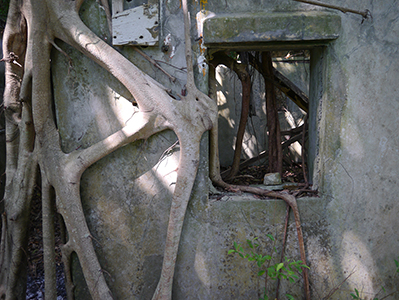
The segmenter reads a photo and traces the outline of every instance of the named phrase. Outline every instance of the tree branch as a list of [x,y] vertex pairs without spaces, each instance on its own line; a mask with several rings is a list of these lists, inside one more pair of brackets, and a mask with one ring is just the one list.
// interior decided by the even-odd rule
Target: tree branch
[[76,172],[75,176],[79,177],[89,166],[122,146],[140,139],[145,139],[156,133],[167,129],[167,126],[156,116],[152,114],[139,112],[135,115],[136,117],[128,122],[128,125],[101,141],[85,149],[75,151],[68,156],[68,162],[76,166],[76,168],[72,167]]
[[188,0],[182,0],[182,5],[184,17],[184,21],[185,43],[185,52],[187,68],[187,85],[186,85],[188,89],[192,88],[196,88],[195,85],[194,79],[193,64],[192,56],[191,39],[190,29],[191,29],[190,15],[188,10],[187,1]]
[[250,52],[248,56],[250,64],[264,77],[264,79],[270,82],[285,94],[296,104],[302,109],[306,112],[308,112],[309,100],[307,95],[286,77],[274,68],[273,69],[273,76],[268,76],[264,71],[260,63]]
[[242,149],[242,144],[248,117],[249,113],[250,103],[250,97],[252,86],[251,77],[247,69],[247,65],[243,64],[240,64],[235,60],[227,55],[226,55],[224,51],[219,51],[213,55],[213,58],[210,64],[212,64],[214,69],[220,64],[222,64],[234,71],[240,80],[242,87],[242,100],[241,113],[237,135],[235,148],[233,162],[228,174],[224,179],[227,180],[232,178],[238,173],[240,165],[240,161]]
[[163,73],[174,83],[176,80],[176,78],[171,75],[162,68],[155,60],[150,57],[137,47],[134,47],[134,50],[144,57],[146,59]]

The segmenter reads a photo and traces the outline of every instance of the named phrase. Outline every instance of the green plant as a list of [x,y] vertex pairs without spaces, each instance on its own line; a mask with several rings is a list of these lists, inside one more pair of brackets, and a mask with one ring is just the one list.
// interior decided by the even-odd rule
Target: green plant
[[5,23],[7,16],[9,5],[9,0],[0,0],[0,21],[1,23]]
[[355,293],[351,293],[350,295],[351,295],[353,299],[360,300],[361,300],[359,293],[359,292],[355,287]]
[[[364,299],[360,297],[359,291],[356,288],[354,289],[355,293],[351,293],[350,296],[351,294],[352,299],[359,300],[364,300]],[[377,298],[373,298],[373,300],[380,300]],[[383,287],[382,289],[384,289]]]
[[[247,239],[246,242],[250,249],[250,251],[246,253],[242,244],[238,244],[237,242],[234,242],[234,249],[230,249],[227,254],[238,254],[241,258],[246,259],[250,262],[255,262],[260,269],[257,273],[258,276],[266,275],[266,278],[269,278],[273,280],[281,279],[285,279],[293,283],[297,279],[300,277],[295,273],[301,273],[303,268],[309,268],[300,260],[297,261],[285,258],[284,262],[276,263],[271,266],[272,254],[268,255],[259,254],[257,250],[259,250],[260,244],[257,243],[258,238],[257,237],[252,240]],[[263,298],[260,298],[260,300],[268,300],[267,291],[265,286],[265,292]],[[273,235],[267,233],[267,237],[273,242],[275,242]],[[294,299],[293,295],[286,294],[287,298],[290,300]],[[274,252],[277,252],[276,247],[274,247]],[[266,261],[269,264],[265,265]]]
[[[350,293],[350,296],[355,300],[365,300],[362,298],[361,297],[359,292],[355,287],[354,292],[355,293]],[[395,259],[394,260],[396,268],[395,276],[399,274],[399,261]],[[386,292],[384,287],[383,285],[378,293],[377,293],[373,299],[374,300],[380,300],[377,296],[381,291]],[[380,299],[382,300],[386,298],[391,295],[391,294]]]

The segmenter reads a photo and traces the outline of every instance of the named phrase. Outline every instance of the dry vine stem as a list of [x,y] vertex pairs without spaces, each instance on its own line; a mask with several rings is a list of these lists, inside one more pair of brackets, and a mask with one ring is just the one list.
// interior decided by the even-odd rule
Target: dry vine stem
[[[211,178],[226,187],[220,178],[217,150],[217,107],[214,101],[199,91],[194,84],[191,50],[189,17],[186,0],[183,3],[187,66],[187,92],[178,102],[168,94],[168,90],[139,69],[132,63],[88,29],[81,20],[78,13],[84,0],[45,0],[41,1],[25,0],[11,0],[8,19],[3,38],[3,57],[18,57],[18,64],[6,60],[6,87],[4,97],[6,120],[7,159],[6,164],[7,178],[4,202],[6,211],[3,216],[0,261],[0,299],[23,299],[26,285],[26,240],[31,199],[38,169],[40,168],[43,194],[43,217],[44,257],[46,277],[46,299],[56,296],[55,281],[47,278],[53,277],[55,268],[52,211],[53,200],[66,228],[68,239],[62,247],[62,253],[65,269],[68,299],[73,299],[73,288],[70,269],[71,255],[75,252],[79,259],[88,289],[93,299],[100,300],[113,299],[94,249],[90,232],[83,212],[80,194],[80,180],[83,173],[90,165],[124,145],[141,139],[145,139],[158,132],[168,129],[175,131],[181,148],[177,179],[171,207],[161,277],[153,297],[154,300],[171,300],[172,284],[178,247],[185,213],[198,168],[200,139],[204,132],[211,129]],[[56,39],[60,39],[84,54],[108,71],[128,89],[138,104],[139,110],[123,128],[99,142],[84,149],[77,149],[69,153],[62,151],[52,106],[51,67],[50,54]],[[294,210],[297,223],[298,237],[301,242],[299,219],[295,198],[275,194],[275,197],[283,198]],[[301,258],[305,250],[301,247]]]

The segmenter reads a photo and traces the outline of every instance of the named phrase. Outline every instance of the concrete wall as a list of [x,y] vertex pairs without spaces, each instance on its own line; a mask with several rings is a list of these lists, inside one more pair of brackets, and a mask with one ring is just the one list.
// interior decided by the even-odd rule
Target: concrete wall
[[[329,3],[362,10],[369,9],[374,19],[362,21],[362,16],[332,11],[323,19],[325,24],[309,30],[303,27],[289,35],[283,31],[260,34],[261,22],[254,29],[254,34],[233,32],[230,44],[210,44],[208,48],[236,45],[273,49],[283,47],[288,42],[290,46],[307,47],[312,51],[310,90],[312,105],[313,150],[316,161],[314,168],[314,186],[318,188],[320,197],[299,199],[299,204],[311,277],[313,299],[320,299],[355,271],[331,299],[350,299],[349,293],[356,287],[367,298],[374,296],[383,284],[387,293],[397,292],[398,278],[393,276],[395,271],[394,258],[398,259],[399,239],[397,233],[399,209],[397,203],[398,138],[396,133],[398,104],[396,86],[399,70],[398,50],[399,10],[396,0],[372,1],[334,0]],[[143,142],[127,146],[108,156],[87,170],[82,178],[82,195],[88,221],[94,237],[98,240],[97,250],[103,267],[110,274],[109,283],[117,299],[149,299],[154,290],[160,273],[170,202],[178,154],[178,150],[166,161],[159,162],[162,152],[176,141],[173,133],[164,133]],[[208,198],[206,152],[207,142],[204,138],[203,145],[204,152],[196,186],[187,213],[178,257],[173,291],[174,299],[257,299],[265,280],[256,276],[256,268],[236,256],[226,254],[235,241],[244,243],[247,238],[259,236],[265,254],[272,249],[264,235],[270,233],[277,236],[276,248],[280,250],[285,204],[278,200],[260,200],[248,195],[239,196],[230,194]],[[115,80],[76,52],[63,45],[76,62],[69,76],[66,58],[54,53],[55,95],[58,121],[65,151],[87,146],[120,128],[134,110],[127,93]],[[178,69],[164,64],[165,69],[178,78],[176,86],[169,83],[167,78],[128,46],[120,48],[121,52],[156,79],[178,91],[184,86],[185,74],[179,68],[185,65],[182,18],[179,0],[161,2],[161,44],[157,47],[143,49],[154,58],[164,60]],[[316,13],[321,13],[321,8],[286,0],[264,1],[235,0],[223,1],[190,1],[193,21],[201,8],[218,16],[256,13],[255,18],[298,11],[304,25]],[[88,1],[82,11],[86,21],[97,34],[107,37],[105,18],[95,1]],[[287,257],[299,259],[295,229],[291,219],[287,249]],[[302,294],[302,280],[294,285],[283,285],[281,295],[288,292],[300,299]],[[207,67],[203,70],[196,64],[196,78],[200,89],[207,90]],[[170,33],[175,52],[174,57],[161,51],[162,41]],[[199,62],[205,53],[201,40],[192,45]],[[325,41],[307,39],[311,34],[329,38]],[[338,18],[342,23],[341,27],[330,24]],[[193,22],[193,39],[197,37],[196,26]],[[205,44],[210,36],[203,35]],[[79,299],[89,299],[82,293]],[[284,23],[274,22],[275,28]],[[387,299],[397,299],[396,294]],[[274,282],[268,282],[273,290]]]
[[[319,178],[319,189],[326,204],[325,214],[329,224],[333,249],[331,263],[332,269],[331,278],[339,278],[355,271],[348,281],[348,287],[362,290],[367,298],[375,293],[385,284],[388,292],[397,291],[398,277],[392,277],[395,271],[394,258],[398,259],[399,239],[397,233],[399,208],[397,204],[398,145],[399,141],[396,131],[399,119],[396,113],[399,107],[397,92],[398,64],[398,38],[399,24],[397,16],[399,9],[396,1],[377,2],[373,1],[345,1],[345,6],[363,10],[369,9],[374,19],[362,22],[359,16],[350,14],[342,15],[342,31],[339,38],[327,48],[323,55],[326,60],[326,79],[321,109],[319,156],[317,171]],[[396,294],[389,299],[396,299],[399,295]],[[344,290],[336,298],[343,297]]]
[[[311,96],[313,103],[312,117],[313,133],[312,150],[316,158],[314,173],[315,186],[320,192],[320,201],[311,218],[321,218],[326,225],[325,232],[330,237],[322,242],[309,237],[307,247],[312,273],[314,298],[324,295],[353,271],[354,273],[334,296],[333,299],[347,299],[350,290],[357,288],[365,298],[372,298],[384,285],[388,293],[377,295],[382,297],[396,290],[398,279],[394,277],[395,269],[394,258],[398,259],[399,240],[396,234],[398,208],[396,204],[398,188],[396,181],[398,139],[394,129],[398,126],[396,84],[398,73],[398,6],[396,1],[375,2],[367,1],[361,3],[354,1],[329,1],[329,3],[363,11],[369,9],[373,18],[363,21],[361,15],[336,13],[341,19],[342,25],[337,39],[320,48],[312,46],[311,81]],[[324,10],[310,5],[281,1],[274,5],[270,2],[248,9],[242,1],[233,3],[229,2],[225,10],[209,5],[209,10],[232,16],[237,12],[250,14],[258,10],[271,11]],[[226,42],[228,46],[234,45],[245,47],[245,41],[251,42],[253,47],[262,46],[260,38],[255,41],[239,30]],[[287,36],[276,33],[268,42],[266,36],[263,46],[273,48],[283,47]],[[319,254],[323,243],[328,246],[328,260],[320,259]],[[211,35],[209,46],[214,47],[222,46]],[[389,297],[396,300],[397,294]]]

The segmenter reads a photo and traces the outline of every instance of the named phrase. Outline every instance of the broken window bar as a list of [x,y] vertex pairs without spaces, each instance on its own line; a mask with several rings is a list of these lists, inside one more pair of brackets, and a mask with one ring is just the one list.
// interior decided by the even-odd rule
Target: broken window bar
[[325,7],[338,10],[344,13],[346,13],[348,12],[361,15],[364,19],[367,19],[369,17],[373,18],[372,17],[370,12],[367,8],[365,11],[360,11],[342,7],[328,4],[322,3],[317,1],[307,0],[295,0],[293,1],[301,2],[309,4],[314,5]]

